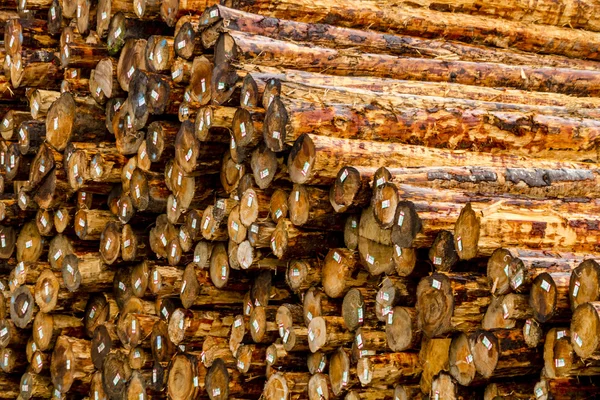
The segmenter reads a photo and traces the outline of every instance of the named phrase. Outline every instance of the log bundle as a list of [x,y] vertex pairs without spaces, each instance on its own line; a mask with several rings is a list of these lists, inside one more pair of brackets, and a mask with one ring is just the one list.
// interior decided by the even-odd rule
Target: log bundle
[[600,134],[600,8],[568,0],[558,10],[553,2],[480,4],[457,0],[441,5],[422,0],[408,4],[394,2],[255,0],[6,0],[0,6],[0,212],[0,398],[121,399],[383,399],[585,399],[600,398],[600,172],[598,165]]

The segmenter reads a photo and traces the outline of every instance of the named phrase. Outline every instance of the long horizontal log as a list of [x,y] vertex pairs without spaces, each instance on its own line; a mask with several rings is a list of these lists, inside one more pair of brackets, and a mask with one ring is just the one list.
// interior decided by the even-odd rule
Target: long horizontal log
[[[596,159],[596,142],[599,126],[590,118],[579,119],[569,109],[556,107],[518,105],[437,97],[405,95],[390,96],[356,89],[316,88],[295,84],[285,84],[281,97],[274,99],[265,117],[265,141],[272,151],[280,151],[292,144],[303,133],[314,133],[332,137],[395,142],[456,149],[466,149],[499,153],[504,152],[535,157],[560,158],[575,160]],[[584,115],[596,118],[596,112],[588,113],[581,109]],[[556,139],[562,143],[557,146]]]
[[463,61],[451,61],[416,58],[399,58],[395,56],[356,52],[340,51],[323,47],[303,45],[231,31],[222,35],[215,47],[215,64],[219,65],[230,60],[229,54],[236,55],[231,61],[252,61],[257,64],[274,67],[292,68],[316,72],[326,70],[331,75],[368,75],[398,79],[421,80],[440,82],[452,82],[492,87],[507,87],[545,92],[553,92],[583,96],[593,96],[600,92],[600,72],[571,69],[537,68],[521,66]]
[[375,169],[381,166],[384,159],[387,168],[425,167],[434,166],[448,166],[457,167],[478,165],[482,167],[505,168],[575,169],[588,170],[595,170],[594,165],[590,164],[556,160],[540,160],[510,155],[504,155],[500,157],[485,153],[469,152],[458,150],[435,149],[421,146],[390,143],[384,143],[362,140],[334,138],[318,135],[304,134],[296,140],[288,158],[288,169],[291,180],[295,183],[312,184],[333,184],[341,168],[347,165],[359,167],[371,167]]
[[301,42],[308,42],[330,48],[355,48],[365,52],[374,53],[394,54],[400,56],[420,57],[481,62],[493,62],[506,64],[572,68],[583,69],[598,69],[599,65],[594,62],[558,56],[535,55],[510,49],[495,49],[475,44],[467,44],[435,38],[429,39],[414,36],[384,34],[372,30],[356,29],[334,26],[336,22],[314,23],[302,22],[269,17],[269,23],[265,24],[263,15],[253,14],[217,5],[209,9],[208,13],[216,9],[221,20],[202,33],[203,44],[207,47],[214,45],[216,38],[213,31],[225,28],[229,30],[240,31],[273,38]]
[[[509,103],[554,106],[571,106],[585,108],[593,108],[600,104],[599,99],[586,97],[577,97],[555,93],[533,92],[514,89],[477,86],[456,83],[421,81],[400,80],[367,76],[339,76],[293,69],[259,66],[249,63],[242,63],[236,66],[239,70],[238,75],[246,80],[252,80],[256,82],[274,82],[273,85],[264,84],[271,90],[247,97],[252,97],[262,94],[262,103],[255,100],[267,109],[273,99],[281,94],[281,88],[277,86],[277,82],[290,82],[310,86],[344,88],[348,90],[361,89],[388,95],[394,95],[400,93],[406,94],[465,99],[503,103]],[[243,100],[247,96],[243,86]]]
[[[315,23],[335,21],[336,25],[364,29],[375,29],[379,31],[405,34],[413,36],[437,37],[469,43],[478,43],[503,48],[512,48],[535,53],[564,55],[568,57],[599,60],[600,56],[597,50],[600,37],[597,33],[514,21],[508,21],[504,19],[475,16],[412,7],[408,5],[389,7],[385,4],[370,4],[366,7],[363,2],[352,0],[341,5],[334,5],[324,0],[313,2],[295,2],[290,0],[274,2],[270,0],[253,1],[243,0],[232,0],[228,5],[235,8],[275,17]],[[306,14],[307,7],[312,11]]]

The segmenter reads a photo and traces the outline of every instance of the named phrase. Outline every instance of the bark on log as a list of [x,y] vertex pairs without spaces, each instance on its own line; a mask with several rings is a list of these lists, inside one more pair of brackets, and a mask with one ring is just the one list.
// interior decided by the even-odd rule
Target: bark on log
[[[469,43],[478,43],[503,48],[510,48],[537,53],[563,55],[576,58],[598,59],[593,43],[598,34],[594,32],[578,32],[575,36],[570,29],[476,16],[415,8],[408,5],[402,7],[386,8],[385,4],[366,7],[358,1],[346,2],[343,7],[332,8],[327,2],[311,3],[311,14],[306,14],[305,4],[296,2],[274,3],[268,0],[259,3],[237,0],[227,4],[238,9],[269,15],[273,17],[293,19],[298,21],[315,23],[326,22],[331,18],[340,26],[365,29],[372,26],[373,21],[378,21],[377,30],[381,31],[428,37],[444,36],[446,39]],[[589,45],[582,47],[581,42]]]
[[[340,169],[346,165],[377,168],[381,166],[378,160],[378,156],[385,157],[388,168],[404,167],[449,166],[457,167],[466,166],[497,167],[554,169],[558,168],[588,170],[592,169],[589,164],[556,161],[550,160],[537,160],[511,155],[496,157],[486,153],[462,152],[456,150],[436,149],[410,145],[382,143],[349,139],[337,139],[316,135],[304,134],[296,140],[288,158],[288,168],[290,177],[293,183],[330,185],[334,182]],[[369,154],[368,159],[363,154]]]
[[[519,65],[535,65],[553,67],[570,67],[584,69],[595,69],[595,63],[591,61],[573,60],[566,57],[555,56],[533,55],[509,49],[492,49],[485,46],[440,40],[436,38],[429,39],[410,36],[399,36],[385,35],[370,31],[332,26],[323,24],[309,24],[310,21],[300,22],[272,18],[276,23],[265,27],[261,22],[262,18],[255,14],[251,14],[221,6],[214,6],[211,10],[216,8],[221,21],[202,33],[204,46],[213,45],[217,38],[213,33],[216,26],[222,29],[222,25],[231,30],[238,30],[270,37],[288,40],[313,42],[328,47],[358,47],[366,52],[375,53],[388,53],[407,56],[447,59],[457,59],[482,62],[494,62]],[[331,21],[322,21],[327,23]]]
[[[299,44],[257,36],[241,32],[230,31],[221,35],[215,47],[215,65],[230,62],[252,62],[269,67],[279,67],[317,72],[325,70],[332,75],[371,75],[396,79],[421,80],[447,82],[493,87],[505,86],[513,88],[545,92],[554,92],[584,96],[594,95],[600,89],[597,84],[600,76],[596,71],[587,71],[571,69],[537,68],[481,62],[436,60],[417,58],[403,58],[399,60],[396,56],[356,52]],[[577,79],[582,82],[569,82],[570,79]],[[594,33],[597,42],[599,33]],[[595,60],[599,59],[598,55],[593,55]]]

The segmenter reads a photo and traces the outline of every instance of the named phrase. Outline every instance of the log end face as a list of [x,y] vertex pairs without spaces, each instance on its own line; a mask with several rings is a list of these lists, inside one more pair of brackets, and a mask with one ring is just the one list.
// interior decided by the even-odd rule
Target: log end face
[[447,332],[450,329],[454,306],[454,299],[449,279],[442,274],[434,274],[431,276],[422,278],[417,287],[417,298],[416,307],[418,314],[418,326],[429,339]]
[[74,381],[75,359],[71,345],[65,337],[61,336],[57,339],[51,359],[50,369],[52,382],[55,388],[64,393],[69,391]]
[[288,157],[288,169],[290,178],[294,183],[303,184],[307,182],[312,175],[312,171],[316,155],[316,149],[314,143],[309,135],[304,134],[295,141]]
[[530,292],[529,304],[533,310],[533,315],[536,320],[542,323],[548,322],[556,312],[557,294],[557,288],[553,278],[550,274],[544,272],[538,275],[534,280],[531,287]]
[[598,348],[600,341],[600,302],[592,302],[579,305],[575,310],[572,317],[570,330],[571,332],[571,343],[576,354],[583,359],[590,357]]
[[487,276],[493,289],[491,294],[502,295],[507,294],[510,290],[510,279],[511,271],[510,266],[513,258],[509,250],[499,248],[494,251],[488,260],[487,269]]
[[266,400],[288,400],[290,396],[289,389],[285,378],[279,373],[275,373],[269,377],[264,389],[263,394]]
[[321,349],[326,343],[327,339],[327,332],[326,321],[321,317],[314,317],[310,322],[308,326],[308,339],[310,351],[314,353]]
[[593,260],[585,260],[576,267],[571,273],[571,277],[569,281],[569,296],[571,307],[573,311],[581,304],[600,299],[600,266]]
[[471,344],[467,336],[463,332],[451,340],[449,355],[448,359],[450,368],[449,372],[461,385],[468,386],[474,378],[477,372],[475,367],[473,354],[471,350]]
[[346,352],[342,348],[338,348],[330,358],[329,375],[332,391],[335,396],[339,396],[345,389],[349,383],[351,362]]
[[498,340],[492,332],[479,331],[472,334],[469,339],[475,367],[478,373],[482,375],[485,379],[491,377],[497,365],[500,352]]
[[469,260],[477,256],[481,225],[480,219],[472,208],[469,202],[461,211],[456,223],[454,233],[455,248],[460,259]]

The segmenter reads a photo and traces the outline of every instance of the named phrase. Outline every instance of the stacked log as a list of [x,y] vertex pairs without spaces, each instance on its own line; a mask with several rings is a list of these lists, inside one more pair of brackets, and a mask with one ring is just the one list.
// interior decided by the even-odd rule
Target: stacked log
[[600,304],[598,153],[600,90],[600,27],[595,6],[566,3],[560,14],[552,4],[473,4],[459,0],[442,6],[423,1],[409,4],[311,1],[261,0],[66,1],[26,0],[1,3],[0,154],[0,355],[0,398],[150,398],[345,399],[592,398],[599,392]]

